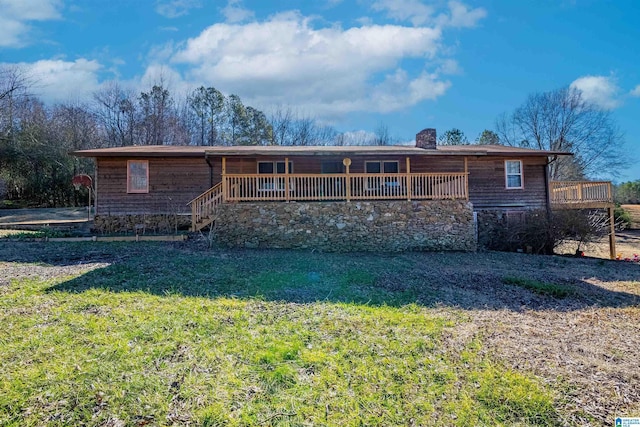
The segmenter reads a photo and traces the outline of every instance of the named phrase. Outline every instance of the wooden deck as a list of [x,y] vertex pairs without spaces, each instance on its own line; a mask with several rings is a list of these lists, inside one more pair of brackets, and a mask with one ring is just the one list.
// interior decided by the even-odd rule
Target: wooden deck
[[[394,173],[378,174],[348,173],[340,174],[222,174],[222,181],[190,202],[192,213],[192,228],[195,232],[213,223],[216,208],[220,203],[233,202],[276,201],[280,202],[299,201],[341,201],[364,200],[469,200],[468,173],[462,172],[438,173]],[[550,183],[550,196],[551,206],[555,209],[578,209],[613,208],[613,194],[610,182],[587,182],[554,181]]]
[[550,184],[550,196],[552,208],[557,209],[607,209],[609,220],[609,237],[610,259],[615,259],[616,255],[614,204],[612,186],[611,182],[605,181],[552,181]]
[[552,181],[550,184],[550,196],[552,207],[559,209],[585,209],[610,208],[614,205],[612,187],[611,182],[605,181]]
[[230,202],[274,201],[286,202],[293,201],[338,201],[365,200],[468,200],[468,174],[463,172],[434,173],[348,174],[223,174],[221,182],[189,202],[192,212],[192,230],[197,231],[212,223],[216,207],[221,203]]
[[247,175],[224,175],[223,180],[225,201],[314,201],[331,200],[335,201],[368,200],[417,200],[468,199],[466,173],[422,173],[416,174],[394,173],[392,174],[310,174],[266,175],[257,174]]

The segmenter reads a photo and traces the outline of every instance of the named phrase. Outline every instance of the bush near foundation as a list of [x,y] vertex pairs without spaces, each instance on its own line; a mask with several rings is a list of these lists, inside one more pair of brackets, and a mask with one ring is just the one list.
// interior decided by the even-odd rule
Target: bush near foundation
[[508,221],[506,217],[502,219],[502,225],[497,232],[497,238],[492,249],[504,251],[519,251],[538,254],[553,254],[556,247],[568,241],[576,242],[576,254],[580,253],[584,246],[608,235],[610,231],[609,219],[606,210],[557,210],[550,213],[544,210],[534,210],[526,213],[520,221]]

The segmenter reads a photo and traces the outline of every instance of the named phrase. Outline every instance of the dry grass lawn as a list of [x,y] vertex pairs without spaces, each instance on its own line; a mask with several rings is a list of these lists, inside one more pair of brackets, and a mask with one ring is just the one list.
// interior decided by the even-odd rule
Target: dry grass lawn
[[[640,416],[640,264],[599,259],[502,253],[325,254],[296,251],[253,251],[207,250],[198,241],[178,244],[61,244],[0,241],[0,317],[4,325],[16,325],[25,318],[24,334],[39,334],[43,327],[65,328],[66,303],[74,309],[74,322],[94,322],[103,317],[127,324],[127,310],[141,310],[150,323],[154,312],[176,317],[183,310],[193,318],[191,329],[198,331],[213,304],[222,304],[229,314],[209,314],[230,319],[215,328],[235,328],[248,343],[263,338],[272,323],[278,326],[273,354],[246,355],[247,360],[257,360],[261,381],[268,374],[271,382],[247,384],[247,378],[235,378],[228,384],[251,395],[255,406],[234,406],[232,390],[210,389],[216,396],[203,395],[198,381],[212,381],[198,362],[203,356],[197,342],[184,338],[173,364],[187,363],[186,376],[194,388],[177,400],[172,391],[176,380],[172,376],[156,397],[168,407],[150,405],[148,418],[132,418],[133,425],[227,425],[303,425],[306,411],[308,417],[321,416],[293,404],[274,411],[275,404],[264,392],[276,380],[276,396],[301,399],[313,389],[323,418],[339,422],[343,410],[369,407],[370,414],[344,412],[344,425],[355,425],[357,420],[379,425],[496,425],[612,425],[615,416]],[[6,405],[5,410],[19,426],[24,419],[36,424],[59,425],[61,419],[72,419],[67,406],[51,409],[44,394],[20,396],[32,411],[49,411],[59,418],[44,418]],[[216,372],[244,350],[220,346],[209,368]],[[115,425],[116,411],[105,403],[85,425]],[[2,367],[15,379],[32,367],[19,361],[16,353],[5,356]],[[620,250],[640,251],[639,233],[620,233]],[[160,331],[149,326],[147,340],[161,339],[181,322],[164,319]],[[408,381],[420,381],[421,375],[433,382],[426,388],[402,389]],[[0,390],[0,418],[9,398],[1,393],[20,393],[8,386]],[[214,397],[220,401],[215,413],[203,413],[201,406]],[[388,411],[393,407],[413,413],[410,418],[392,417]],[[379,382],[386,387],[380,400],[368,400]],[[310,342],[300,347],[280,349],[303,336]],[[394,355],[410,350],[420,358],[394,360]],[[414,348],[428,329],[431,344]],[[6,330],[0,341],[10,346],[15,338]],[[45,321],[31,317],[40,308],[48,312]],[[419,361],[424,373],[415,377],[411,367]],[[148,375],[165,374],[160,363]],[[272,359],[278,359],[276,371],[266,369]],[[428,409],[426,416],[415,404],[421,400]],[[544,405],[546,395],[552,400],[552,412]],[[360,376],[367,379],[367,368],[374,377],[360,384]],[[243,361],[237,369],[255,369]],[[313,383],[321,389],[296,388]],[[389,365],[388,377],[377,370]],[[20,296],[24,286],[33,296]],[[402,402],[402,395],[411,396],[411,403]],[[190,300],[197,301],[198,309],[186,304]],[[340,389],[343,378],[350,378],[344,389]],[[87,369],[78,358],[79,372]],[[81,336],[82,342],[91,342],[91,336]],[[303,367],[302,360],[318,360]],[[412,347],[403,350],[403,338]],[[82,298],[94,297],[90,305]],[[356,354],[356,359],[339,359]]]

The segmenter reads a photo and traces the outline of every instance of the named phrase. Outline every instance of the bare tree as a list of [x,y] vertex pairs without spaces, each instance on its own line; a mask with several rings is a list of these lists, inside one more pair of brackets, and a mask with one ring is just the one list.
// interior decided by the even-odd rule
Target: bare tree
[[523,105],[519,107],[510,115],[505,114],[497,120],[496,127],[501,142],[507,145],[557,151],[563,151],[575,153],[573,157],[561,157],[550,164],[550,174],[552,179],[579,179],[587,176],[610,175],[615,176],[624,162],[622,154],[623,136],[609,112],[584,99],[581,92],[574,88],[565,87],[554,91],[533,94],[529,96]]
[[33,83],[29,75],[22,69],[17,66],[9,65],[0,65],[0,139],[14,143],[15,129],[16,125],[15,121],[16,117],[16,110],[20,108],[20,103],[25,101],[29,98],[28,89]]
[[94,111],[100,122],[104,131],[107,146],[123,146],[132,145],[136,139],[137,121],[137,108],[132,91],[126,90],[115,82],[112,82],[99,91],[93,94],[94,104]]
[[373,145],[391,145],[393,142],[389,130],[388,126],[386,124],[380,123],[377,127],[375,131],[375,137],[373,141]]
[[272,145],[290,145],[289,141],[293,120],[294,122],[294,114],[290,108],[277,107],[271,114],[269,119],[273,130],[272,133]]
[[274,145],[295,145],[299,146],[320,145],[344,145],[344,138],[340,138],[333,127],[325,125],[319,125],[313,117],[296,113],[289,108],[283,108],[279,107],[270,115],[270,124],[272,131]]

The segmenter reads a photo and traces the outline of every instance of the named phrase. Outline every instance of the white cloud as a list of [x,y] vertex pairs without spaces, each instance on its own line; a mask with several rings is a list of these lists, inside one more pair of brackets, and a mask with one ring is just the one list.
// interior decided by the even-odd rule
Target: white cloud
[[156,4],[156,12],[161,15],[165,17],[170,19],[179,17],[188,14],[191,9],[203,7],[202,6],[201,0],[158,0]]
[[449,3],[450,15],[445,25],[462,28],[470,28],[476,26],[479,20],[483,19],[487,15],[486,11],[482,8],[469,9],[466,5],[458,1],[450,1]]
[[374,11],[386,11],[388,16],[393,19],[400,21],[409,21],[416,25],[422,25],[430,22],[435,11],[435,9],[431,6],[427,6],[419,0],[376,0],[371,6]]
[[570,84],[570,87],[581,91],[584,99],[604,109],[612,109],[619,106],[621,102],[617,98],[619,91],[619,89],[612,77],[600,76],[585,76],[577,79]]
[[228,93],[236,93],[249,103],[261,107],[281,104],[292,105],[321,117],[334,116],[355,111],[393,111],[443,95],[451,83],[442,80],[437,72],[419,71],[411,75],[400,67],[402,61],[409,58],[425,60],[424,69],[436,68],[439,63],[436,58],[441,48],[441,32],[438,28],[371,25],[346,29],[335,27],[315,29],[309,19],[293,12],[276,15],[264,22],[254,22],[243,25],[216,24],[204,30],[199,36],[189,40],[173,57],[173,62],[188,67],[187,80],[201,84],[212,85]]
[[0,47],[20,47],[27,43],[26,39],[31,27],[28,22],[60,19],[61,0],[0,0],[0,11],[2,11],[0,17]]
[[478,22],[487,15],[486,11],[482,8],[471,9],[466,5],[459,1],[452,1],[448,2],[448,10],[436,15],[437,10],[435,6],[424,4],[422,0],[375,0],[371,6],[374,11],[385,12],[389,18],[399,21],[407,21],[416,26],[428,24],[435,24],[440,27],[450,27],[467,28],[474,27]]
[[74,61],[52,60],[43,60],[32,63],[21,63],[17,65],[26,70],[34,82],[33,93],[46,102],[62,102],[78,98],[85,98],[99,88],[98,73],[103,67],[95,60],[79,59]]
[[630,95],[636,97],[640,97],[640,85],[639,83],[630,93]]
[[231,23],[237,23],[245,21],[254,17],[253,11],[247,9],[242,6],[242,0],[229,0],[226,7],[222,9],[222,12],[225,17],[226,22]]

